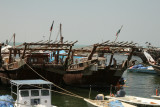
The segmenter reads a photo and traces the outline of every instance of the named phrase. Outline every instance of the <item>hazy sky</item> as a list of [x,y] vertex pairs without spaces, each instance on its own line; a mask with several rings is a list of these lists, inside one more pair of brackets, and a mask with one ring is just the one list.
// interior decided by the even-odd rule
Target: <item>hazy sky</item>
[[64,40],[74,41],[78,40],[78,44],[92,44],[108,40],[114,40],[116,33],[123,24],[123,27],[119,36],[118,41],[133,41],[139,43],[140,45],[144,45],[146,41],[151,42],[155,46],[160,46],[159,41],[160,43],[160,0],[0,0],[0,41],[2,42],[12,37],[13,33],[16,33],[16,42],[31,42],[38,41],[43,39],[47,40],[49,37],[50,31],[49,31],[53,20],[55,21],[54,25],[51,39],[55,41],[59,28],[59,24],[62,23],[62,33],[64,37]]

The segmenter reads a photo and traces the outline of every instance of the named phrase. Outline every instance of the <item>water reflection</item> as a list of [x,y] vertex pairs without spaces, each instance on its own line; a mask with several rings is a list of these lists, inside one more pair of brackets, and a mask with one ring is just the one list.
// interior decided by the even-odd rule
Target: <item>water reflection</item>
[[[126,87],[125,89],[128,95],[131,95],[143,97],[148,97],[148,99],[151,95],[155,94],[155,90],[160,83],[160,82],[156,74],[151,74],[141,73],[137,73],[125,72],[123,76],[123,77],[127,80],[126,85],[130,87]],[[158,84],[156,82],[157,80]]]

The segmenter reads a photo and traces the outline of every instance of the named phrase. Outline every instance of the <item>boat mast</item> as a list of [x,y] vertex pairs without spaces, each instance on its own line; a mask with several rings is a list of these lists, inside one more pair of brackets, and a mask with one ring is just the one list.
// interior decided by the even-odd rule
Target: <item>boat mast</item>
[[2,56],[1,51],[2,45],[5,45],[0,43],[0,67],[2,67],[2,57],[1,54]]
[[13,46],[15,49],[15,32],[13,35]]
[[53,20],[50,30],[49,42],[48,40],[49,43],[51,40],[50,41],[52,32],[54,21],[55,20]]
[[[109,69],[112,63],[113,58],[115,51],[112,50],[110,60],[109,65]],[[114,42],[113,43],[114,46],[118,38],[118,36],[123,26],[123,24],[116,34],[116,38]]]
[[60,43],[63,44],[63,39],[64,37],[62,35],[62,24],[60,22]]
[[94,46],[93,44],[93,48],[89,56],[88,55],[88,60],[92,60],[92,57],[96,50],[98,46],[96,43]]

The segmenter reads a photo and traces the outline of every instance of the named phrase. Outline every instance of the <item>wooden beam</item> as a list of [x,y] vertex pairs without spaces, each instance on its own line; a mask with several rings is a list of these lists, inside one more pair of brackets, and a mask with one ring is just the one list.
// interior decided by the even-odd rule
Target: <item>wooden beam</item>
[[135,48],[132,48],[132,50],[129,56],[128,57],[128,61],[130,61],[132,57],[133,53],[135,50]]
[[11,63],[11,58],[12,50],[9,50],[9,63]]
[[64,67],[65,65],[65,71],[68,67],[67,64],[68,66],[68,62],[70,55],[70,54],[72,50],[72,45],[71,45],[66,59],[65,62]]
[[71,44],[64,44],[58,43],[60,44],[48,43],[25,43],[22,45],[45,45],[58,47],[57,46],[59,47],[60,46],[66,46],[75,45],[73,44],[77,42],[75,42]]
[[56,64],[60,63],[59,62],[59,51],[57,51],[57,58],[56,56],[57,60],[56,58]]
[[104,45],[100,45],[98,46],[102,46],[106,47],[104,46],[113,47],[125,47],[128,48],[126,47],[130,48],[135,47],[137,46],[125,45],[110,45],[106,44]]
[[113,51],[110,58],[109,67],[111,66],[114,54],[114,53]]
[[94,54],[96,50],[98,45],[94,45],[94,46],[89,56],[88,55],[88,60],[91,60],[93,55]]
[[27,46],[26,44],[25,47],[23,51],[22,58],[23,59],[24,59],[25,53]]
[[23,49],[28,50],[32,50],[30,51],[36,50],[34,51],[39,50],[43,50],[47,51],[48,50],[48,51],[55,50],[70,50],[68,49],[58,49],[60,48],[56,49],[58,48],[51,49],[47,49],[37,48],[25,48],[27,49],[23,48],[14,48],[16,49],[12,48],[9,48],[9,50],[16,50],[14,49],[19,50],[25,50]]

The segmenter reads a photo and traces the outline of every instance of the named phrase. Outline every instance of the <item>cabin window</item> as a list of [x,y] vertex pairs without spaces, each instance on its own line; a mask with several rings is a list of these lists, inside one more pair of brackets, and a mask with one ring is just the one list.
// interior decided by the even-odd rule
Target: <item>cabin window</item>
[[41,90],[41,95],[44,96],[49,96],[49,90]]
[[39,96],[39,90],[31,90],[31,96]]
[[40,99],[31,99],[31,105],[36,105],[40,104]]
[[44,58],[44,61],[45,63],[48,62],[48,58]]
[[30,59],[31,63],[33,63],[33,59],[32,58]]
[[34,58],[34,62],[38,62],[37,58]]
[[29,95],[29,91],[22,91],[20,92],[21,96],[22,97],[28,97]]

